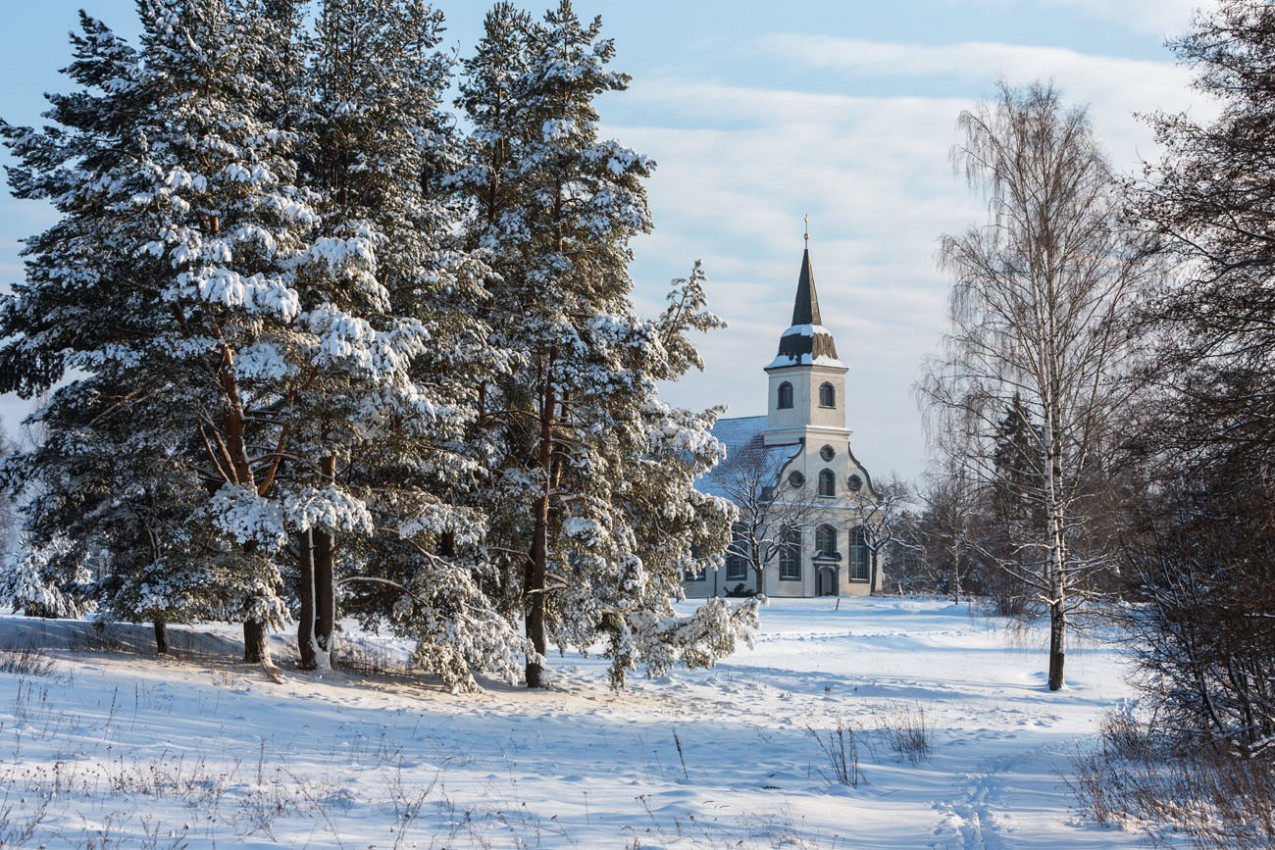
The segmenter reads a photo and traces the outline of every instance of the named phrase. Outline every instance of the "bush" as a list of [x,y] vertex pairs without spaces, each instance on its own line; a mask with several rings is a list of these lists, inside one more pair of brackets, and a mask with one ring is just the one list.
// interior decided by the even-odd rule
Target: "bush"
[[43,651],[30,647],[12,647],[0,650],[0,672],[22,676],[47,676],[52,674],[56,666],[56,660]]
[[829,766],[830,774],[824,774],[825,778],[845,786],[857,788],[862,778],[859,764],[858,740],[854,729],[839,718],[834,729],[826,730],[818,730],[812,727],[807,727],[819,746]]
[[906,703],[895,703],[882,715],[877,715],[877,722],[887,744],[892,751],[905,758],[914,765],[929,759],[932,749],[930,731],[926,724],[924,709],[917,701],[910,705]]
[[1068,783],[1085,815],[1101,825],[1141,829],[1154,841],[1169,844],[1169,836],[1185,837],[1190,846],[1202,850],[1267,850],[1275,845],[1275,761],[1267,754],[1247,755],[1226,743],[1192,741],[1184,748],[1182,738],[1138,723],[1127,713],[1108,715],[1103,725],[1099,749],[1076,756]]

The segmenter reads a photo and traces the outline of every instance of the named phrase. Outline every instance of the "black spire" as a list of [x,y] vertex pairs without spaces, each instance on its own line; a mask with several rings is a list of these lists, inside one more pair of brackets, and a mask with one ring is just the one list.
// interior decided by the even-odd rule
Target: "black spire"
[[794,307],[792,325],[821,325],[821,319],[808,248],[803,251],[803,257]]
[[808,248],[804,249],[792,319],[792,325],[781,338],[776,362],[770,368],[780,366],[779,358],[788,358],[792,365],[810,365],[815,358],[837,359],[834,341],[822,324]]

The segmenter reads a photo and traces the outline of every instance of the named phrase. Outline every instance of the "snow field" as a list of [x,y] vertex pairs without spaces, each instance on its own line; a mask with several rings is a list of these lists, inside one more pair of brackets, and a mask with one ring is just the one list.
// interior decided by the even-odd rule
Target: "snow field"
[[[408,675],[338,671],[322,677],[289,670],[283,684],[273,684],[255,667],[237,664],[236,628],[223,626],[173,630],[178,659],[148,657],[145,630],[116,629],[118,642],[103,646],[82,623],[0,618],[0,646],[45,645],[56,663],[48,676],[14,669],[0,674],[0,846],[26,847],[655,848],[1095,848],[1138,847],[1138,835],[1094,828],[1075,819],[1062,776],[1075,749],[1090,743],[1103,713],[1131,695],[1114,649],[1094,642],[1068,654],[1068,689],[1053,695],[1044,688],[1043,633],[1010,633],[999,620],[971,616],[967,606],[927,599],[818,600],[779,600],[764,609],[758,642],[708,671],[681,671],[656,681],[633,677],[624,694],[607,690],[605,660],[571,654],[550,658],[553,686],[539,692],[487,681],[484,694],[457,698]],[[889,747],[889,727],[923,714],[930,755],[915,761]],[[370,635],[350,634],[346,644],[377,664],[406,655],[407,646]],[[840,723],[844,750],[858,749],[857,785],[841,785],[826,750]],[[0,667],[20,667],[33,656],[10,650]],[[287,636],[278,636],[275,649],[284,662],[291,654]]]

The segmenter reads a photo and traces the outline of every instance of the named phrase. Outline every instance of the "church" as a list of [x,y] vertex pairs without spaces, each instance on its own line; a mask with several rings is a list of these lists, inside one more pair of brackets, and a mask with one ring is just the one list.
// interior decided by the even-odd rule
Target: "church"
[[712,432],[726,447],[726,460],[696,483],[698,490],[734,501],[740,513],[724,566],[685,575],[685,595],[700,597],[762,593],[771,597],[857,596],[873,594],[883,586],[882,567],[872,533],[874,510],[880,499],[867,472],[852,454],[846,416],[849,401],[845,377],[849,369],[838,359],[833,335],[822,323],[808,245],[800,269],[791,326],[781,334],[777,354],[765,369],[768,379],[767,415],[719,419]]

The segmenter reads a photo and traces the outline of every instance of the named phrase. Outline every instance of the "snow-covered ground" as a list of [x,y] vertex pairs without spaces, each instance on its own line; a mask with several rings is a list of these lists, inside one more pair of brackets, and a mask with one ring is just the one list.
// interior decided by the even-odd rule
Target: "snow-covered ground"
[[[136,653],[126,628],[106,648],[81,624],[0,617],[0,648],[32,642],[55,647],[52,674],[0,672],[0,847],[41,847],[647,848],[1113,848],[1138,846],[1138,836],[1078,823],[1062,776],[1075,749],[1092,743],[1101,715],[1130,695],[1116,650],[1094,642],[1068,654],[1068,689],[1054,695],[1045,690],[1043,634],[1015,632],[962,606],[933,599],[779,600],[764,609],[758,644],[711,669],[649,680],[635,676],[621,695],[607,690],[604,661],[571,654],[551,658],[553,688],[535,692],[490,682],[482,695],[457,697],[410,677],[336,671],[324,677],[287,670],[283,684],[271,683],[258,668],[238,663],[234,628],[173,630],[178,659],[153,658],[141,629]],[[914,761],[888,745],[889,728],[922,711],[932,751]],[[372,637],[350,636],[368,658],[392,657],[403,648]],[[14,666],[33,659],[9,651],[0,660]],[[857,787],[835,781],[842,767]],[[290,655],[284,636],[276,649],[283,660]],[[848,754],[857,745],[858,772]]]

